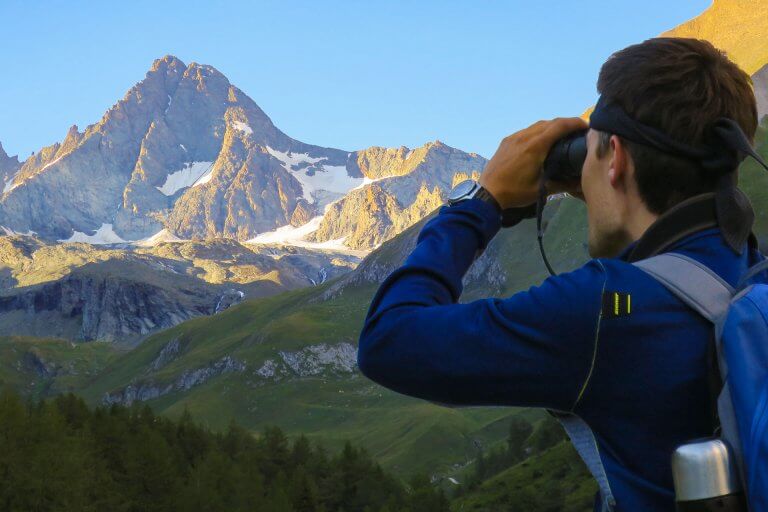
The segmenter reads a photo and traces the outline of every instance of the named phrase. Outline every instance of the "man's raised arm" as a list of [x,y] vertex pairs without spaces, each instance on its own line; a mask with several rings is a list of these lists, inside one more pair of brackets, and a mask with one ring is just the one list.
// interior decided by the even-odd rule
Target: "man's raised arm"
[[[605,274],[598,260],[593,261],[576,271],[548,279],[540,286],[504,299],[491,298],[464,304],[457,303],[462,290],[462,278],[476,257],[500,229],[499,215],[492,205],[478,199],[470,199],[451,206],[446,206],[422,228],[416,247],[403,265],[385,280],[373,300],[360,337],[358,363],[362,372],[374,381],[401,393],[448,404],[540,406],[569,411],[585,389],[594,359]],[[523,206],[535,200],[537,178],[532,179],[517,171],[517,191],[495,190],[503,207]],[[525,131],[515,134],[527,144],[516,141],[520,160],[536,173],[549,147]],[[494,178],[494,161],[511,138],[507,138],[484,172],[484,176]],[[538,128],[540,136],[549,129],[550,139],[555,140],[559,135],[540,123],[528,129]],[[542,156],[526,149],[532,142]],[[486,178],[485,187],[493,192],[492,180]],[[500,182],[504,175],[500,172],[494,179]]]

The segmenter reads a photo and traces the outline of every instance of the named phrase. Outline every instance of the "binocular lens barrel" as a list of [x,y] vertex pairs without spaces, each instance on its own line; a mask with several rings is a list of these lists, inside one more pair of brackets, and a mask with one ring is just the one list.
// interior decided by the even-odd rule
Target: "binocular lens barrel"
[[580,131],[572,133],[557,141],[552,147],[545,160],[543,167],[543,172],[545,179],[556,181],[572,181],[580,179],[582,169],[587,153],[586,136],[587,130],[580,130]]

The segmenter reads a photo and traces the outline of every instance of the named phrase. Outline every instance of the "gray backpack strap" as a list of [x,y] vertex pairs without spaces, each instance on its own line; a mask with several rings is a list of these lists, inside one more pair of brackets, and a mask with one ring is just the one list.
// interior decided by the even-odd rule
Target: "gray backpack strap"
[[[717,400],[718,415],[721,423],[721,437],[728,441],[737,461],[742,461],[741,447],[728,381],[728,363],[722,355],[719,333],[735,293],[734,289],[708,267],[684,255],[673,253],[664,253],[633,264],[643,270],[658,281],[681,300],[714,324],[716,346],[720,373],[723,383],[723,387]],[[764,270],[762,266],[757,272]]]
[[579,455],[598,484],[600,492],[602,504],[601,512],[613,512],[616,504],[599,452],[597,442],[591,429],[580,417],[570,413],[560,413],[552,412],[562,425]]
[[662,284],[681,300],[707,319],[716,324],[724,315],[727,311],[734,293],[734,289],[710,269],[702,264],[684,255],[673,253],[665,253],[633,263]]

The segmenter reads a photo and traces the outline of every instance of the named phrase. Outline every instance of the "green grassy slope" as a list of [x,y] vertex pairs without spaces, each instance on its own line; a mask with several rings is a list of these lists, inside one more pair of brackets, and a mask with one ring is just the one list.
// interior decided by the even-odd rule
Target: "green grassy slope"
[[92,343],[76,344],[67,340],[38,338],[18,336],[0,337],[0,385],[9,386],[27,398],[37,399],[54,394],[80,390],[113,360],[118,359],[121,352],[111,343]]
[[530,458],[484,482],[479,488],[453,501],[450,508],[454,512],[476,512],[525,511],[534,510],[542,512],[587,512],[591,510],[597,487],[591,478],[585,466],[578,460],[577,455],[569,442],[564,441],[541,454]]
[[[451,464],[464,462],[476,454],[475,441],[490,444],[503,438],[506,427],[504,419],[520,412],[514,409],[449,409],[399,395],[379,387],[356,373],[340,375],[326,374],[300,378],[286,378],[276,381],[260,379],[250,371],[281,351],[297,350],[315,343],[355,342],[373,287],[351,287],[334,300],[311,303],[306,301],[321,291],[317,289],[296,291],[261,300],[246,302],[213,317],[192,320],[152,337],[128,354],[115,361],[80,393],[91,403],[98,403],[106,393],[138,381],[152,382],[157,385],[171,382],[187,369],[200,367],[223,356],[230,356],[247,363],[249,370],[220,376],[185,392],[174,392],[149,402],[157,412],[177,417],[186,408],[200,421],[214,428],[224,428],[232,418],[256,431],[266,425],[278,425],[290,434],[304,433],[334,448],[349,439],[367,448],[384,466],[409,475],[418,471],[451,472]],[[148,371],[149,366],[163,347],[174,338],[180,339],[185,347],[181,356],[158,371]]]

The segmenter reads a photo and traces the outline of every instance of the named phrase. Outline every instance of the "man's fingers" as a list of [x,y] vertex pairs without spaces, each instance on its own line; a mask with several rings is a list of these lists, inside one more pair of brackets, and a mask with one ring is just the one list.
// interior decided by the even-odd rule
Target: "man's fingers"
[[557,118],[549,122],[547,126],[541,134],[542,143],[550,147],[558,140],[568,134],[576,131],[588,128],[588,124],[582,119],[578,117],[572,117],[568,118]]
[[548,149],[559,139],[568,134],[579,130],[588,128],[588,124],[580,118],[576,117],[569,118],[556,118],[552,120],[540,120],[520,131],[506,137],[501,143],[520,142],[530,142],[536,147],[543,151]]
[[544,120],[540,120],[521,130],[505,137],[503,141],[521,141],[528,140],[535,137],[544,132],[551,121]]

